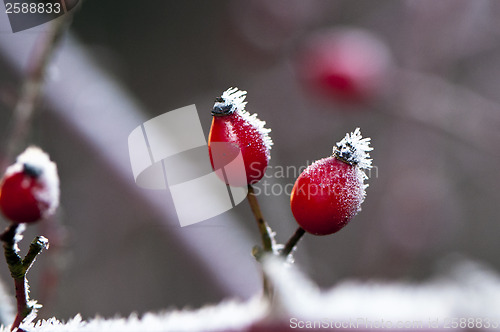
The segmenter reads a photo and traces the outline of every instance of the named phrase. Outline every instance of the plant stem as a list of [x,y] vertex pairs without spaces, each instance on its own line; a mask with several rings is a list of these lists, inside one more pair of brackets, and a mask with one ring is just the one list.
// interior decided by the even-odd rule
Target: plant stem
[[[252,185],[250,183],[248,186],[248,193],[247,198],[258,225],[259,231],[261,235],[264,253],[274,253],[274,249],[275,245],[271,228],[267,224],[264,219],[256,196]],[[267,277],[264,272],[262,272],[263,284],[263,291],[264,295],[267,299],[272,300],[273,294],[273,289],[272,285],[270,281]],[[259,260],[262,253],[259,248],[254,248],[255,257]]]
[[263,247],[264,252],[273,252],[274,248],[274,244],[272,232],[271,228],[267,224],[264,219],[256,196],[252,185],[250,183],[248,186],[248,193],[247,198],[258,225],[259,231],[261,235]]
[[288,241],[283,249],[282,248],[281,254],[283,257],[287,257],[292,251],[296,246],[298,242],[302,237],[305,233],[304,229],[300,227],[298,227],[294,234],[292,236]]
[[6,259],[11,275],[14,280],[16,301],[17,301],[17,314],[14,323],[12,324],[11,331],[19,327],[21,323],[28,315],[37,310],[40,306],[34,301],[29,301],[28,290],[28,283],[26,278],[26,274],[32,265],[36,257],[44,248],[48,248],[48,241],[44,236],[39,236],[34,239],[31,244],[28,252],[24,259],[19,256],[17,243],[22,238],[21,234],[24,229],[24,225],[12,224],[0,235],[0,239],[3,243]]
[[28,294],[26,285],[28,280],[24,277],[18,279],[14,279],[15,289],[15,293],[17,304],[17,312],[13,325],[12,323],[11,331],[20,326],[21,322],[31,313],[32,309],[29,308],[28,303]]

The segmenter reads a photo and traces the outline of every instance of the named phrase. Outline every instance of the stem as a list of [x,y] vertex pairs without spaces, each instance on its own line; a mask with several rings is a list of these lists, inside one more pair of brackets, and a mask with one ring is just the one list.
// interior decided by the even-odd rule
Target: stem
[[294,234],[292,236],[288,241],[283,249],[282,248],[281,254],[283,257],[287,257],[293,250],[296,246],[298,242],[302,237],[305,233],[304,229],[300,227],[298,227]]
[[247,198],[258,225],[259,231],[261,235],[264,252],[273,252],[274,246],[272,231],[264,219],[256,196],[252,185],[250,183],[248,186],[248,193]]
[[[265,253],[269,252],[274,254],[274,241],[271,228],[267,224],[264,219],[256,196],[252,185],[250,183],[248,186],[248,193],[247,198],[258,225],[259,231],[261,235],[263,247],[263,252]],[[264,296],[270,300],[272,300],[273,294],[273,289],[272,285],[270,281],[267,277],[264,272],[262,272],[263,282],[263,290]],[[262,255],[262,249],[254,247],[253,252],[258,261]]]
[[15,289],[15,293],[17,304],[17,312],[13,325],[12,323],[11,331],[20,326],[21,322],[31,313],[33,309],[28,306],[28,302],[27,281],[26,277],[18,279],[14,279]]
[[26,274],[32,265],[38,254],[44,249],[48,248],[48,241],[44,236],[39,236],[34,239],[31,244],[28,252],[24,259],[19,256],[17,243],[22,238],[21,234],[24,229],[24,225],[16,224],[12,224],[0,235],[0,239],[3,243],[6,259],[11,275],[14,280],[16,301],[17,301],[17,314],[14,323],[12,324],[11,331],[19,327],[21,323],[28,315],[37,310],[40,306],[34,301],[29,301],[28,290],[28,283],[26,278]]

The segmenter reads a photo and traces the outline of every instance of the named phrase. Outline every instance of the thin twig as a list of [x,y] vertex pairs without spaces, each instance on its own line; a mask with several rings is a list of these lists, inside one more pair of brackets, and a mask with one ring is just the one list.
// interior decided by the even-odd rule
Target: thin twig
[[259,231],[261,235],[263,247],[264,252],[273,252],[274,248],[274,244],[272,232],[271,228],[267,224],[264,219],[256,196],[252,185],[250,183],[248,186],[248,193],[247,198],[258,225]]
[[[271,228],[267,224],[264,219],[254,190],[252,185],[250,183],[248,186],[248,193],[247,198],[251,207],[253,213],[257,222],[259,231],[261,235],[263,247],[263,250],[255,246],[253,250],[254,255],[259,261],[263,254],[264,253],[274,253],[275,244]],[[273,296],[273,287],[270,281],[267,277],[264,272],[262,272],[263,284],[263,292],[265,297],[271,301]]]
[[293,250],[296,246],[298,242],[302,237],[305,233],[304,229],[300,227],[298,227],[294,234],[292,236],[288,241],[283,249],[282,248],[281,254],[283,257],[287,257]]
[[18,327],[27,316],[40,307],[35,301],[30,301],[28,294],[28,285],[26,275],[38,254],[44,249],[48,248],[48,240],[41,236],[36,237],[31,244],[27,255],[22,260],[18,253],[18,248],[17,243],[21,238],[21,234],[25,227],[18,224],[13,224],[7,228],[5,232],[0,235],[0,239],[3,243],[5,255],[11,275],[14,280],[16,301],[17,301],[17,313],[11,328],[11,332]]

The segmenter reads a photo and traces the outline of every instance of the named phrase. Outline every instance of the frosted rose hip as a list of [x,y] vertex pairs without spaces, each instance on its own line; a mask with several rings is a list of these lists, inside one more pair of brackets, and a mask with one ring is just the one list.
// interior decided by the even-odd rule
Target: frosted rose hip
[[269,135],[270,129],[264,128],[265,122],[257,118],[257,114],[250,115],[245,109],[246,102],[244,102],[246,91],[242,91],[235,88],[230,88],[223,93],[221,97],[217,98],[212,113],[213,119],[210,131],[208,143],[210,158],[213,168],[217,170],[225,166],[237,157],[239,152],[241,151],[246,173],[246,179],[245,183],[231,183],[231,185],[242,185],[253,184],[259,181],[263,176],[268,165],[270,157],[270,150],[273,143]]
[[296,65],[299,77],[305,87],[310,91],[318,95],[339,101],[362,102],[369,100],[381,94],[386,88],[390,80],[390,69],[392,65],[392,58],[387,46],[372,33],[359,29],[345,28],[317,32],[306,40],[300,50]]
[[367,177],[363,170],[371,168],[371,161],[367,152],[373,150],[369,146],[369,138],[363,139],[358,128],[352,133],[348,135],[341,141],[337,143],[332,156],[317,161],[308,167],[297,179],[292,190],[291,199],[291,210],[298,224],[306,231],[315,235],[325,235],[335,233],[344,227],[360,210],[366,195],[365,190],[368,185],[363,183]]
[[1,184],[0,199],[0,209],[3,215],[9,220],[14,223],[32,223],[49,216],[53,214],[59,203],[59,180],[55,163],[51,162],[47,154],[38,148],[34,147],[30,147],[18,157],[16,163],[12,165],[7,169]]

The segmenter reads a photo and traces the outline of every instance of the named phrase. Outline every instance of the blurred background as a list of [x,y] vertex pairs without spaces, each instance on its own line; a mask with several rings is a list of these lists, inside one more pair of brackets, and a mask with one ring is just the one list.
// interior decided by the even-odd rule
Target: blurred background
[[[374,169],[369,173],[369,186],[362,212],[341,232],[326,237],[305,236],[296,253],[296,264],[322,288],[330,288],[342,280],[423,281],[433,275],[436,268],[460,255],[500,269],[500,224],[498,219],[500,148],[500,3],[495,1],[436,0],[344,0],[127,1],[85,1],[77,8],[71,25],[48,66],[43,100],[37,105],[28,142],[42,146],[58,164],[61,181],[61,209],[54,219],[28,229],[23,250],[35,234],[47,235],[53,246],[41,255],[30,273],[31,295],[45,305],[39,316],[65,319],[82,312],[83,317],[125,315],[172,308],[197,307],[231,297],[246,299],[260,292],[260,271],[249,251],[260,239],[247,201],[229,212],[196,225],[180,228],[168,192],[154,192],[136,187],[130,167],[127,144],[128,134],[147,119],[190,104],[196,104],[206,137],[210,130],[212,101],[233,85],[248,92],[246,109],[267,122],[274,144],[271,163],[265,178],[257,185],[262,211],[282,244],[297,228],[289,207],[289,192],[298,174],[296,170],[330,154],[334,143],[357,127],[372,140]],[[0,133],[6,142],[13,112],[32,52],[37,50],[50,24],[12,34],[2,7],[0,38]],[[5,263],[0,272],[7,289],[12,286]]]

